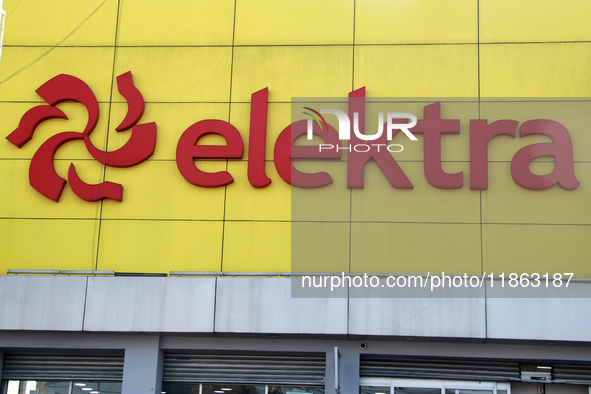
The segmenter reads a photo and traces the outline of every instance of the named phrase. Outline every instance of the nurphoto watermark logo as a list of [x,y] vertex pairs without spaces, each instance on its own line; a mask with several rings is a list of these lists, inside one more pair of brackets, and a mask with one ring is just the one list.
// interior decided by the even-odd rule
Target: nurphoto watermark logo
[[[317,111],[309,107],[301,107],[305,110],[303,114],[307,115],[312,119],[307,119],[307,127],[306,132],[308,140],[312,140],[314,133],[313,128],[315,120],[321,130],[330,130],[328,125],[322,114],[332,114],[336,116],[338,121],[338,130],[339,140],[351,141],[351,130],[353,130],[354,136],[361,141],[376,141],[381,138],[386,128],[386,135],[387,141],[391,141],[393,137],[398,131],[402,131],[411,141],[418,141],[409,129],[413,127],[417,124],[417,120],[416,116],[410,113],[402,112],[386,112],[386,122],[384,122],[384,112],[378,112],[378,130],[373,134],[367,134],[361,131],[364,127],[360,125],[360,117],[359,112],[353,112],[353,122],[351,122],[349,115],[343,111],[336,109],[323,109]],[[324,143],[319,145],[319,152],[330,150],[343,150],[359,152],[370,152],[372,145],[379,152],[382,147],[393,153],[402,152],[404,148],[401,144],[368,143],[350,144],[346,147],[342,147],[337,144],[330,144]]]

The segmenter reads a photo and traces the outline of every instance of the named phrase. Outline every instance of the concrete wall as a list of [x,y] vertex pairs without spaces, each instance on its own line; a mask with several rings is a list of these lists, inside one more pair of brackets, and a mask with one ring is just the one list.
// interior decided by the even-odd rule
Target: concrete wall
[[591,302],[591,284],[572,283],[574,298],[494,298],[490,295],[470,298],[426,298],[428,290],[414,298],[292,298],[287,278],[207,277],[78,277],[0,276],[0,330],[175,333],[191,333],[211,335],[266,335],[270,334],[362,338],[370,337],[381,338],[414,337],[466,339],[478,341],[495,340],[519,340],[591,342]]

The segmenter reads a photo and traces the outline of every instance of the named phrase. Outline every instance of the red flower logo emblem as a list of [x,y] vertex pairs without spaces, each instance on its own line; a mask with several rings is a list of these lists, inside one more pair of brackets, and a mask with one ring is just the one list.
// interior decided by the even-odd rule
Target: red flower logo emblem
[[[21,149],[32,137],[37,126],[46,120],[54,118],[68,119],[66,114],[54,105],[66,101],[75,101],[84,105],[88,113],[88,122],[83,132],[64,132],[54,135],[42,144],[32,158],[29,171],[30,185],[41,194],[55,201],[59,201],[62,192],[67,182],[56,173],[53,161],[56,152],[65,143],[74,140],[83,140],[88,151],[94,159],[105,165],[116,167],[131,167],[148,159],[154,152],[156,140],[156,123],[136,124],[143,115],[145,102],[142,95],[133,83],[131,71],[117,77],[118,90],[128,103],[128,110],[124,120],[116,129],[119,132],[132,129],[131,136],[125,145],[119,149],[111,152],[103,151],[94,146],[89,137],[96,126],[99,115],[98,102],[90,87],[83,81],[71,75],[61,74],[49,80],[35,91],[49,104],[35,107],[25,113],[16,129],[6,139]],[[73,164],[71,164],[68,173],[68,180],[73,191],[78,197],[87,201],[97,201],[105,198],[122,201],[123,185],[107,181],[97,184],[89,184],[80,179]]]

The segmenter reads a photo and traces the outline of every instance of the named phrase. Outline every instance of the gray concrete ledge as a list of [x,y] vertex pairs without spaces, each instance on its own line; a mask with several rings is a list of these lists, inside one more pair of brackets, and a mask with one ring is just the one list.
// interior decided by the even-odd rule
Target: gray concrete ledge
[[0,276],[0,330],[40,330],[63,331],[81,331],[83,322],[85,297],[87,277],[29,276]]
[[281,334],[314,334],[347,335],[347,298],[304,299],[291,297],[291,280],[287,278],[235,278],[225,277],[218,278],[215,331],[221,333],[258,333]]
[[555,298],[525,298],[508,290],[502,293],[487,287],[486,297],[480,296],[460,298],[363,298],[351,290],[349,298],[292,298],[290,278],[277,277],[116,277],[42,276],[21,275],[17,276],[0,276],[0,331],[88,332],[107,333],[182,333],[212,336],[262,336],[273,335],[298,337],[361,338],[386,340],[403,337],[432,338],[438,340],[500,341],[504,342],[555,341],[591,343],[591,283],[571,283],[570,293],[560,294]]
[[90,277],[88,281],[88,290],[84,320],[84,331],[141,332],[179,332],[212,333],[214,321],[215,278],[189,278],[167,277],[160,278],[146,277]]

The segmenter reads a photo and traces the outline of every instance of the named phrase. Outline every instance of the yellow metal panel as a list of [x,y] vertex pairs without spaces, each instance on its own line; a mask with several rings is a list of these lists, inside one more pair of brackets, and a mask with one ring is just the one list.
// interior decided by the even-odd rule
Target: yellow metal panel
[[536,42],[559,41],[591,41],[591,26],[588,21],[591,13],[591,3],[586,0],[574,0],[560,1],[547,0],[525,1],[499,0],[481,0],[479,4],[480,10],[480,42]]
[[[469,120],[479,117],[474,104],[442,104],[442,118],[463,120],[460,136],[444,136],[442,151],[445,172],[465,171],[463,190],[440,190],[428,185],[423,172],[423,143],[396,136],[406,149],[394,156],[415,187],[411,190],[393,190],[373,163],[366,165],[366,189],[349,191],[346,187],[346,165],[335,163],[295,163],[298,169],[308,172],[327,170],[335,183],[322,189],[291,189],[278,175],[272,162],[275,138],[291,121],[291,97],[345,97],[354,88],[366,86],[368,97],[477,97],[479,60],[482,96],[590,96],[591,84],[587,70],[591,55],[590,43],[516,44],[481,45],[479,59],[476,28],[480,22],[480,42],[513,42],[590,40],[591,28],[585,19],[591,5],[575,0],[567,6],[546,0],[535,2],[481,1],[478,22],[476,0],[376,2],[365,0],[343,2],[236,2],[232,2],[183,1],[165,5],[132,0],[118,2],[110,0],[76,6],[61,0],[57,3],[4,2],[9,15],[0,72],[0,126],[5,136],[14,129],[23,114],[42,100],[33,91],[53,76],[66,72],[84,80],[103,103],[93,142],[103,150],[108,137],[110,151],[122,146],[131,133],[114,131],[128,108],[113,78],[130,70],[147,104],[140,123],[157,122],[158,136],[154,157],[135,168],[106,168],[90,157],[80,140],[68,143],[58,151],[55,166],[64,178],[73,159],[83,180],[96,184],[103,179],[124,184],[123,202],[90,203],[80,200],[67,185],[59,203],[52,202],[31,188],[28,181],[29,158],[48,137],[60,132],[81,130],[86,121],[84,108],[74,103],[59,104],[71,120],[52,120],[41,125],[34,139],[21,150],[0,140],[0,218],[2,268],[95,269],[101,208],[99,269],[139,272],[166,272],[172,270],[291,271],[292,225],[300,232],[302,246],[293,251],[305,271],[346,271],[361,272],[481,273],[480,199],[484,224],[484,269],[497,271],[572,270],[579,276],[590,276],[585,265],[591,211],[585,209],[590,172],[586,149],[588,136],[586,110],[578,105],[565,123],[573,139],[577,174],[582,185],[569,193],[558,188],[537,192],[521,189],[512,180],[508,164],[519,147],[548,140],[544,137],[499,138],[490,143],[489,191],[469,191]],[[203,189],[187,182],[179,173],[174,160],[178,138],[190,125],[202,119],[229,119],[244,137],[244,160],[196,162],[205,171],[229,170],[237,181],[226,188]],[[273,183],[265,189],[252,188],[246,176],[251,93],[269,86],[266,170]],[[552,105],[526,110],[512,102],[499,111],[505,118],[520,120],[559,116]],[[421,120],[423,104],[403,104],[399,111],[412,112]],[[57,48],[52,48],[98,7],[97,11]],[[532,171],[551,171],[551,163],[533,163]],[[497,112],[482,104],[482,118],[493,119]],[[117,16],[119,23],[117,54],[114,47]],[[220,139],[209,135],[202,143],[220,143]],[[513,225],[509,223],[544,223],[552,225]],[[453,44],[449,45],[382,45],[378,44]],[[352,49],[353,29],[358,47]],[[368,116],[370,130],[376,123]]]
[[591,236],[591,227],[587,226],[541,225],[524,225],[488,224],[483,226],[483,247],[484,269],[489,275],[492,271],[496,275],[514,273],[538,273],[543,276],[547,271],[551,276],[555,273],[573,272],[575,277],[591,277],[591,268],[588,263],[591,250],[591,245],[588,241]]
[[312,0],[288,0],[278,1],[258,0],[238,1],[236,7],[235,45],[249,45],[272,44],[286,45],[309,44],[353,44],[354,6],[354,1],[331,0],[319,2]]
[[172,270],[177,271],[220,271],[222,230],[223,225],[221,221],[168,221],[146,220],[102,220],[98,262],[98,270],[115,270],[120,272],[165,273]]
[[60,74],[70,74],[84,81],[93,91],[98,101],[108,102],[110,97],[114,48],[102,47],[60,47],[53,49],[49,47],[3,47],[2,52],[2,63],[0,67],[0,101],[32,101],[37,102],[42,100],[35,92],[40,86],[52,78]]
[[273,162],[266,162],[265,168],[267,175],[272,181],[270,185],[264,188],[255,188],[249,182],[247,175],[247,161],[228,161],[228,170],[234,179],[234,183],[227,185],[225,220],[290,220],[291,212],[290,196],[291,190],[288,184],[283,181],[277,173]]
[[366,87],[366,96],[379,97],[478,97],[478,50],[476,45],[406,45],[402,46],[369,46],[355,47],[355,88]]
[[4,41],[4,45],[24,45],[51,46],[55,45],[68,46],[82,45],[89,46],[113,46],[115,42],[115,37],[118,1],[110,0],[95,0],[82,2],[75,0],[37,1],[24,1],[12,0],[3,2],[7,13],[7,20]]
[[[151,159],[168,160],[176,160],[176,151],[179,139],[186,129],[196,122],[207,119],[214,119],[227,120],[229,104],[223,103],[152,103],[148,102],[145,106],[145,111],[138,124],[156,122],[157,130],[157,135],[155,152]],[[115,103],[111,107],[111,129],[108,142],[110,151],[120,148],[128,141],[131,131],[118,132],[114,131],[124,118],[127,112],[127,104]],[[226,144],[222,137],[218,137],[219,141],[212,136],[205,136],[200,140],[200,144]]]
[[0,273],[5,274],[7,269],[41,269],[64,270],[95,270],[96,248],[99,224],[97,220],[65,219],[61,220],[39,219],[0,219]]
[[588,66],[591,61],[591,43],[549,43],[544,44],[489,44],[480,46],[481,97],[591,97],[591,78],[589,78]]
[[477,43],[477,2],[472,0],[449,0],[445,1],[433,0],[392,1],[356,0],[355,39],[356,44],[374,44],[445,43]]
[[480,241],[480,224],[428,224],[406,223],[353,223],[351,230],[351,272],[380,273],[440,273],[444,270],[446,274],[481,274]]
[[401,167],[413,185],[414,189],[394,189],[375,164],[367,163],[365,173],[365,189],[353,190],[352,199],[352,221],[389,222],[423,222],[480,223],[480,197],[478,191],[469,190],[469,163],[444,163],[443,169],[449,173],[464,171],[464,185],[463,189],[444,190],[433,187],[426,181],[422,161],[411,163],[401,163]]
[[350,229],[349,223],[320,222],[295,222],[291,224],[292,238],[292,249],[291,272],[349,272],[349,251]]
[[[521,188],[512,179],[510,169],[510,163],[489,163],[489,189],[482,192],[483,216],[483,223],[501,223],[576,224],[591,224],[591,207],[589,203],[591,199],[591,163],[575,163],[575,173],[581,185],[573,191],[566,191],[556,185],[549,189],[541,191],[534,191]],[[554,167],[554,162],[535,162],[529,165],[532,172],[540,175],[550,173]]]
[[[145,102],[229,102],[231,63],[232,49],[228,47],[122,47],[117,49],[115,72],[116,76],[131,70],[135,86],[142,92]],[[125,102],[122,96],[118,95],[116,83],[113,88],[114,101]]]
[[292,97],[345,97],[351,91],[353,51],[352,47],[338,46],[313,46],[305,47],[280,46],[276,47],[236,47],[234,53],[234,65],[232,89],[232,101],[249,102],[252,93],[269,86],[269,102],[290,102]]
[[150,1],[134,0],[126,0],[121,2],[120,22],[120,29],[118,33],[118,45],[163,45],[167,46],[190,45],[231,45],[234,16],[234,0],[218,0],[214,1],[202,0],[181,0],[167,3]]
[[[0,160],[0,183],[3,185],[0,192],[0,217],[21,218],[98,218],[100,213],[100,204],[85,201],[76,196],[67,183],[64,189],[59,202],[48,199],[30,186],[29,179],[29,170],[30,160]],[[100,183],[103,177],[104,166],[95,161],[85,160],[55,160],[54,165],[59,176],[67,180],[68,168],[72,162],[75,166],[76,170],[81,179],[89,183]]]
[[[82,132],[86,126],[89,115],[83,105],[71,102],[61,103],[56,106],[68,116],[68,119],[50,119],[43,122],[36,129],[32,139],[20,149],[4,138],[17,128],[22,117],[27,111],[38,104],[29,103],[0,103],[0,112],[2,116],[0,120],[0,129],[2,133],[0,140],[0,158],[30,159],[44,142],[52,136],[64,132]],[[106,145],[109,103],[99,103],[99,117],[97,125],[90,138],[96,148],[104,150]],[[94,160],[87,150],[82,140],[74,140],[63,145],[56,153],[56,159],[71,159]]]
[[275,271],[290,271],[291,237],[291,223],[285,222],[243,221],[245,222],[226,221],[224,230],[223,271],[238,271],[247,272],[258,271],[262,272]]
[[[184,179],[178,170],[175,161],[150,160],[137,166],[129,168],[120,168],[108,167],[106,171],[106,180],[124,185],[123,201],[105,201],[103,208],[103,217],[110,219],[170,219],[221,220],[223,216],[225,188],[206,188],[195,186]],[[226,161],[198,161],[195,166],[203,171],[210,172],[224,171],[226,167]]]

